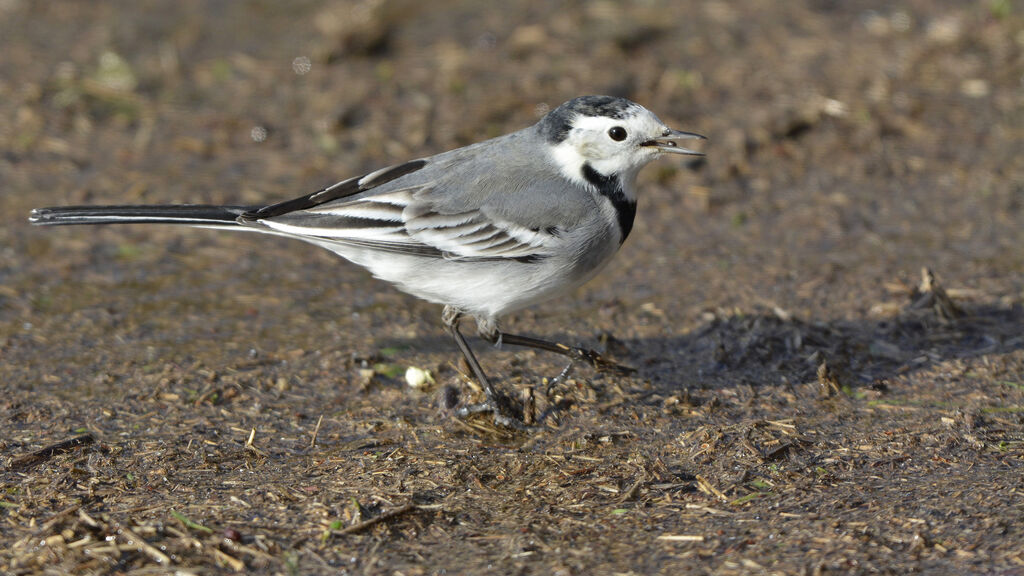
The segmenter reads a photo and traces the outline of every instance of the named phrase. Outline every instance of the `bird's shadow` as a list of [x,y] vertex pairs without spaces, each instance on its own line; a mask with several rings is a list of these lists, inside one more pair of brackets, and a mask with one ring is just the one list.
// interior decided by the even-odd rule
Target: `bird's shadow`
[[[829,379],[843,387],[876,386],[890,378],[907,374],[950,359],[971,358],[989,354],[1003,354],[1024,348],[1024,309],[1019,302],[980,301],[957,304],[937,285],[912,290],[903,306],[894,305],[861,319],[806,320],[790,316],[783,311],[762,309],[746,313],[712,315],[697,328],[683,335],[624,340],[618,340],[612,335],[595,335],[594,341],[604,342],[603,355],[636,369],[635,377],[650,381],[655,388],[666,393],[683,389],[804,383]],[[456,351],[450,339],[440,336],[400,344],[424,352]],[[586,346],[593,344],[555,339],[567,344]]]
[[1019,303],[1009,306],[990,303],[959,307],[956,317],[945,317],[928,308],[908,308],[884,317],[849,320],[808,321],[769,311],[714,317],[686,335],[626,342],[631,358],[637,358],[639,371],[661,390],[698,387],[711,388],[746,384],[754,386],[787,382],[794,384],[830,380],[845,387],[876,386],[893,377],[914,372],[943,361],[1006,353],[1024,348],[1024,311]]

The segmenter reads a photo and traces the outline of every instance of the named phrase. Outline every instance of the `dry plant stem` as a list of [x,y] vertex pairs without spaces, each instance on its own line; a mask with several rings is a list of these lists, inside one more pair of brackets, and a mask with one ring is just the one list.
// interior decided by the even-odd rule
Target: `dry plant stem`
[[377,524],[397,517],[418,508],[415,504],[408,503],[400,507],[341,530],[332,530],[330,535],[346,535],[361,532]]
[[58,454],[70,451],[75,448],[93,443],[95,440],[91,433],[85,433],[47,446],[26,455],[14,459],[9,466],[13,469],[21,469],[38,464]]

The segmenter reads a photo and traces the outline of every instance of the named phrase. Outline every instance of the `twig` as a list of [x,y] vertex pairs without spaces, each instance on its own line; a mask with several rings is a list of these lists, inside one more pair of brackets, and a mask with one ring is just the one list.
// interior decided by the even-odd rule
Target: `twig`
[[33,536],[38,536],[49,531],[52,527],[65,519],[72,514],[79,511],[82,505],[78,504],[75,504],[58,512],[35,531]]
[[630,486],[624,493],[622,497],[617,501],[620,503],[636,500],[640,492],[640,489],[643,483],[643,479],[638,479],[635,483]]
[[266,455],[264,452],[255,447],[254,442],[255,435],[256,431],[255,428],[251,428],[249,436],[244,446],[245,449],[251,451],[258,456],[265,457]]
[[951,322],[964,315],[962,309],[956,305],[936,279],[931,269],[925,266],[922,270],[922,281],[915,294],[916,299],[911,305],[911,309],[921,309],[932,308],[939,320],[945,323]]
[[148,556],[159,564],[169,565],[171,561],[170,558],[152,546],[132,531],[126,527],[118,526],[118,535],[125,539],[126,544],[134,547]]
[[216,548],[211,548],[212,551],[216,559],[228,565],[236,572],[243,572],[245,569],[245,565],[243,561],[228,554]]
[[408,503],[400,507],[359,523],[340,530],[332,530],[330,535],[346,535],[360,532],[377,524],[391,519],[406,513],[417,508],[416,504]]
[[75,448],[93,443],[96,439],[89,432],[52,444],[28,454],[13,459],[10,465],[10,469],[20,469],[35,465],[58,454],[70,451]]
[[323,419],[323,413],[319,417],[319,418],[315,428],[313,432],[310,444],[310,449],[315,448],[317,440],[318,434],[320,430]]
[[663,534],[657,537],[657,540],[676,542],[704,542],[704,536],[700,535],[678,534]]
[[696,475],[697,484],[698,489],[703,492],[710,495],[716,496],[724,502],[729,502],[729,498],[709,481],[701,475]]

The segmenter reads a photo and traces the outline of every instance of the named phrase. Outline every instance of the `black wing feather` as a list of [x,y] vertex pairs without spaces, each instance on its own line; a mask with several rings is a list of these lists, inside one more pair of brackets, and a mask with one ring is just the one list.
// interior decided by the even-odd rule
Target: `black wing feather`
[[257,210],[247,212],[241,215],[239,219],[249,222],[276,217],[299,210],[304,210],[341,198],[345,198],[387,183],[416,171],[426,165],[426,160],[418,159],[391,167],[379,172],[367,181],[363,181],[367,176],[349,179],[304,196],[263,207]]

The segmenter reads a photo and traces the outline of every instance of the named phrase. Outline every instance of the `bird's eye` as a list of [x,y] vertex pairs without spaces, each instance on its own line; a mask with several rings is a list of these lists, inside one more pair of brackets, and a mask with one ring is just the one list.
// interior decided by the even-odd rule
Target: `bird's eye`
[[623,127],[619,126],[615,126],[610,128],[608,132],[609,137],[616,141],[623,141],[627,136],[627,132]]

